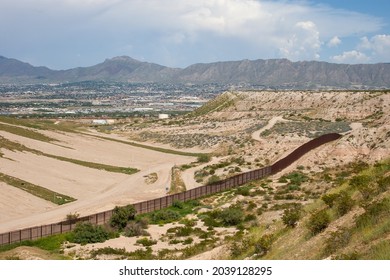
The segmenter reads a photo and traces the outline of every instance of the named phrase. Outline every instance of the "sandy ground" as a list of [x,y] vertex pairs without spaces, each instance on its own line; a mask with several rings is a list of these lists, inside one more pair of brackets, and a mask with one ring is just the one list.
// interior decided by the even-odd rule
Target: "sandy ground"
[[[17,206],[8,208],[0,225],[0,232],[6,232],[12,230],[56,222],[64,220],[67,214],[76,212],[83,216],[111,209],[118,205],[122,205],[164,196],[170,181],[170,171],[173,165],[189,163],[195,160],[194,158],[162,153],[145,149],[134,147],[116,142],[98,139],[93,137],[76,134],[68,134],[52,132],[44,132],[61,142],[54,144],[41,142],[0,131],[3,137],[22,143],[26,146],[46,153],[84,160],[119,166],[137,167],[141,171],[132,175],[108,172],[89,168],[29,153],[14,152],[2,150],[6,157],[0,159],[0,171],[4,173],[50,189],[77,198],[77,201],[59,206],[52,207],[48,209],[46,200],[41,200],[43,206],[24,204],[22,212]],[[17,205],[14,198],[18,193],[21,205],[24,199],[29,200],[32,195],[11,187],[7,196],[1,194],[0,201],[1,205]],[[157,173],[158,179],[154,184],[146,184],[144,176],[153,172]]]
[[[0,223],[18,218],[28,214],[29,215],[42,212],[49,211],[55,208],[57,206],[50,202],[41,199],[33,195],[29,194],[24,191],[8,185],[2,182],[0,182],[1,197],[0,202]],[[9,210],[12,209],[12,211]]]

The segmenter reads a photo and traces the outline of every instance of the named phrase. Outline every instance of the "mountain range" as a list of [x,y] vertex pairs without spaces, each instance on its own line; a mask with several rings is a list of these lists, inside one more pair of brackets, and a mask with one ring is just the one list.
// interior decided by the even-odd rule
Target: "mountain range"
[[89,81],[156,83],[193,83],[197,84],[216,83],[261,85],[265,87],[288,88],[319,88],[323,87],[342,88],[390,88],[390,63],[366,64],[338,64],[316,61],[292,62],[286,59],[248,60],[194,64],[184,68],[172,68],[148,62],[142,62],[126,56],[114,57],[94,66],[73,68],[66,70],[52,70],[46,67],[36,67],[18,60],[0,56],[0,83],[34,84],[43,83],[59,83]]

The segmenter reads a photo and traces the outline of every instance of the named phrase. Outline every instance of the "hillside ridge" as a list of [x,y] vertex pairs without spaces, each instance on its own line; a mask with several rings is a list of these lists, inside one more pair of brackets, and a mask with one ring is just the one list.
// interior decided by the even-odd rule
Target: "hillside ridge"
[[334,88],[390,88],[390,63],[364,64],[339,64],[317,61],[303,61],[293,62],[286,59],[270,59],[244,60],[194,64],[184,68],[173,68],[153,63],[139,61],[127,56],[120,56],[108,59],[101,63],[88,67],[79,67],[66,70],[52,70],[46,67],[37,67],[21,61],[0,56],[0,83],[60,83],[86,81],[96,81],[154,83],[172,83],[176,84],[187,83],[203,84],[212,83],[244,84],[255,85],[265,88],[282,88],[309,89],[330,87]]

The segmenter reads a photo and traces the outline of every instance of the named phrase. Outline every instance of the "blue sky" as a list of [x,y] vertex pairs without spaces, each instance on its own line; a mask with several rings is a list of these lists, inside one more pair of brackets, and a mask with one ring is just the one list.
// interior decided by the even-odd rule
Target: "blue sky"
[[44,0],[1,0],[0,9],[0,55],[19,59],[37,66],[43,65],[55,69],[66,69],[78,66],[91,66],[114,56],[126,55],[142,61],[152,62],[173,67],[186,67],[193,63],[250,59],[286,58],[293,61],[316,60],[340,63],[367,63],[390,62],[390,0],[350,1],[323,0],[317,1],[298,1],[280,0],[274,1],[252,0]]

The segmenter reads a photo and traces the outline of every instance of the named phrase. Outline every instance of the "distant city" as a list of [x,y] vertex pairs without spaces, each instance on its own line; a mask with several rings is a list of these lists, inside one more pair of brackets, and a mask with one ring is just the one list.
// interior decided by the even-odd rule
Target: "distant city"
[[12,115],[46,117],[78,117],[82,116],[99,117],[153,116],[163,113],[179,114],[191,111],[200,106],[216,95],[226,90],[241,88],[237,86],[216,84],[205,84],[201,85],[187,84],[135,83],[107,82],[89,81],[91,82],[82,82],[62,84],[16,85],[0,85],[0,115]]

